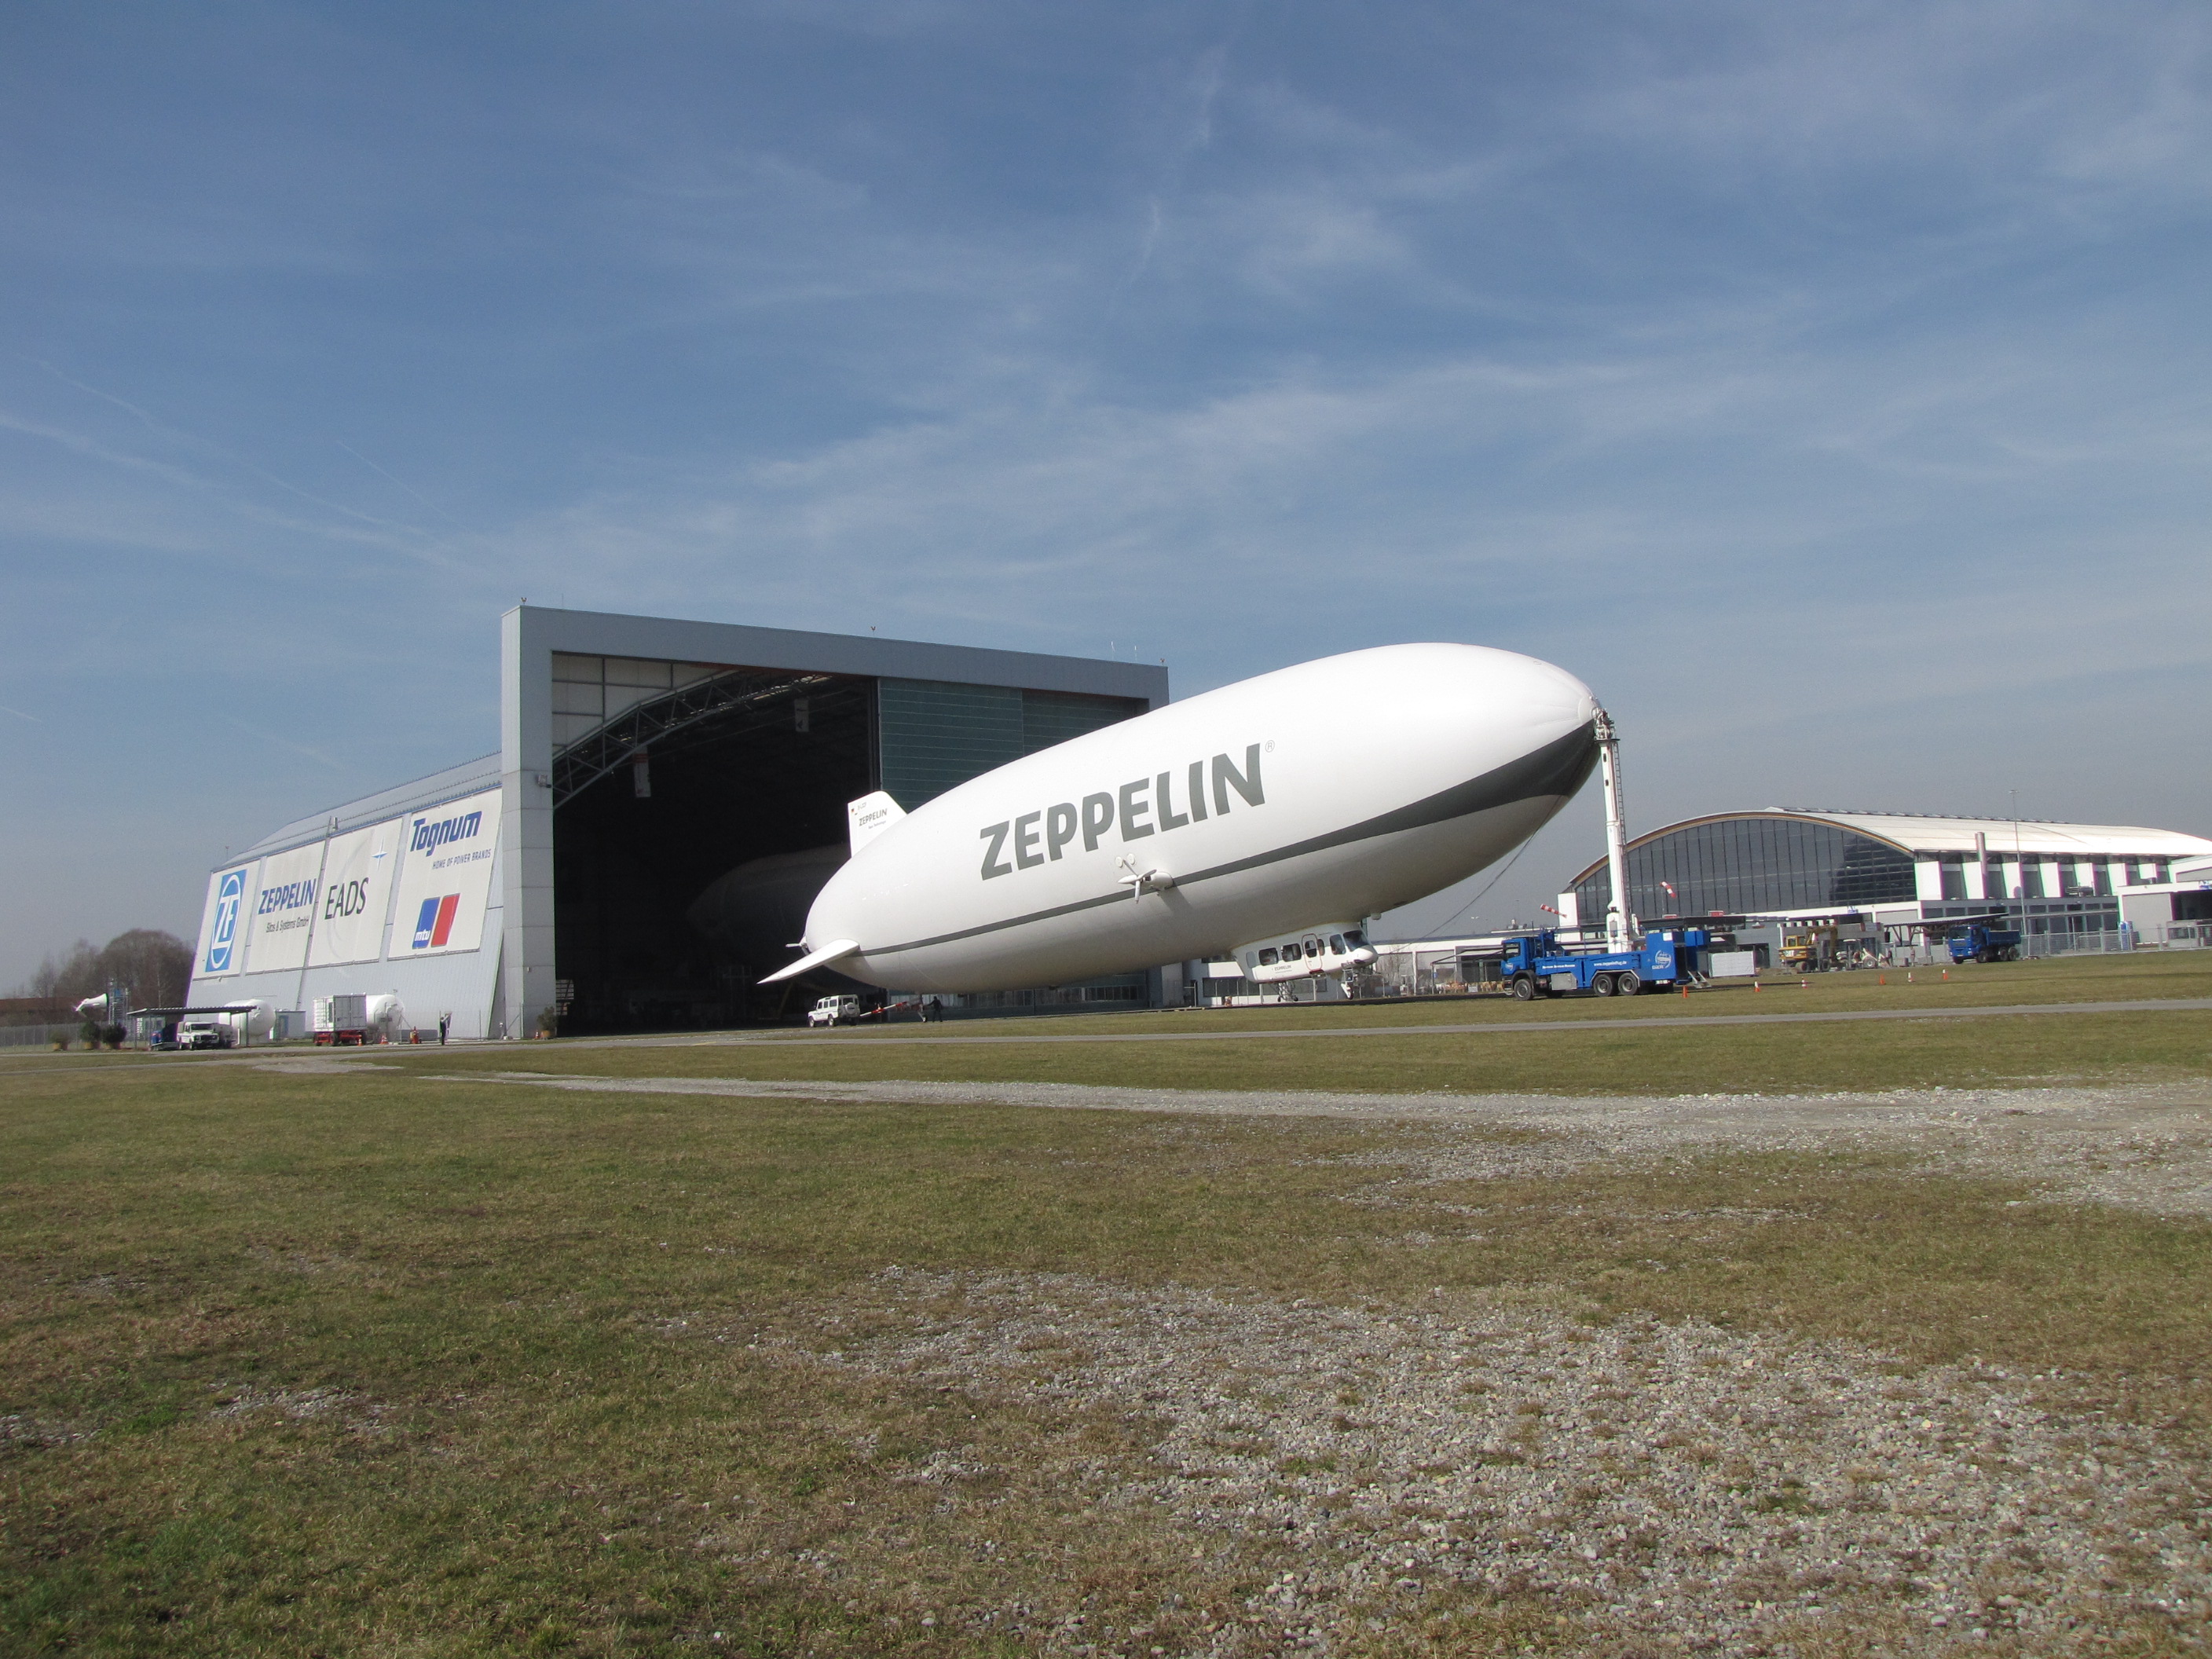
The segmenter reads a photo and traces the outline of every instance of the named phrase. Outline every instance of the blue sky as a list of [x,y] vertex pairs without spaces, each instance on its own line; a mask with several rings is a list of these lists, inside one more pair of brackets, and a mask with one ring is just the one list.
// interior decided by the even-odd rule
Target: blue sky
[[[1178,696],[1329,652],[1431,637],[1522,648],[1579,672],[1623,724],[1632,826],[1725,806],[1796,804],[2047,817],[2212,830],[2205,722],[2212,647],[2212,12],[2193,3],[1048,5],[821,3],[798,6],[8,7],[0,29],[0,983],[80,934],[194,924],[207,866],[280,821],[496,746],[496,616],[521,595],[543,603],[1170,661]],[[1599,848],[1593,790],[1473,908],[1473,921],[1526,915]],[[1419,687],[1368,685],[1379,717]],[[1441,921],[1473,888],[1399,918]]]

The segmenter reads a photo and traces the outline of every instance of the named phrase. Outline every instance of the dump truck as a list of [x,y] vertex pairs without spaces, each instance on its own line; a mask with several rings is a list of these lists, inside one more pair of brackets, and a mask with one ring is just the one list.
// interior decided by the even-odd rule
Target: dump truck
[[1946,938],[1949,956],[1954,965],[1970,962],[1988,963],[2018,959],[2022,936],[2018,931],[1994,929],[1984,924],[1976,923],[1953,930]]

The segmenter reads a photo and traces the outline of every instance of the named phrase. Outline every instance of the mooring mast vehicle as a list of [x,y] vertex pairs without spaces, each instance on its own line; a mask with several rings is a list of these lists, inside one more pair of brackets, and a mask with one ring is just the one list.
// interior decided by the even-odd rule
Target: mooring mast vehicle
[[1515,996],[1524,1000],[1556,994],[1634,995],[1652,988],[1703,981],[1703,953],[1710,948],[1712,936],[1704,928],[1687,927],[1643,930],[1626,903],[1625,811],[1620,775],[1617,729],[1601,710],[1595,721],[1604,787],[1610,896],[1605,919],[1606,939],[1602,948],[1563,943],[1556,930],[1539,930],[1505,939],[1500,965],[1501,975]]

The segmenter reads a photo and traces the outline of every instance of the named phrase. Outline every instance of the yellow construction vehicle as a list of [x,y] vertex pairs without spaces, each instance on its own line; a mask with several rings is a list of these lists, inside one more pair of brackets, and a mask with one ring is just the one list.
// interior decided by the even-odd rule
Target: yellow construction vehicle
[[1819,971],[1836,960],[1838,955],[1838,927],[1832,922],[1799,924],[1796,931],[1784,930],[1780,961],[1785,969],[1803,974]]

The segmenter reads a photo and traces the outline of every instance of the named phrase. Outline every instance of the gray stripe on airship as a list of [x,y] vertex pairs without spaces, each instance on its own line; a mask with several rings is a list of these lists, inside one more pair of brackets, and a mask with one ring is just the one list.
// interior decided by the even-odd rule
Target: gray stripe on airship
[[[1499,768],[1407,805],[1324,835],[1173,878],[1176,889],[1328,849],[1442,823],[1541,796],[1571,797],[1587,779],[1596,762],[1596,744],[1590,728],[1582,727]],[[1130,901],[1127,890],[1119,890],[1028,914],[896,945],[864,949],[859,953],[870,959],[934,946]]]

